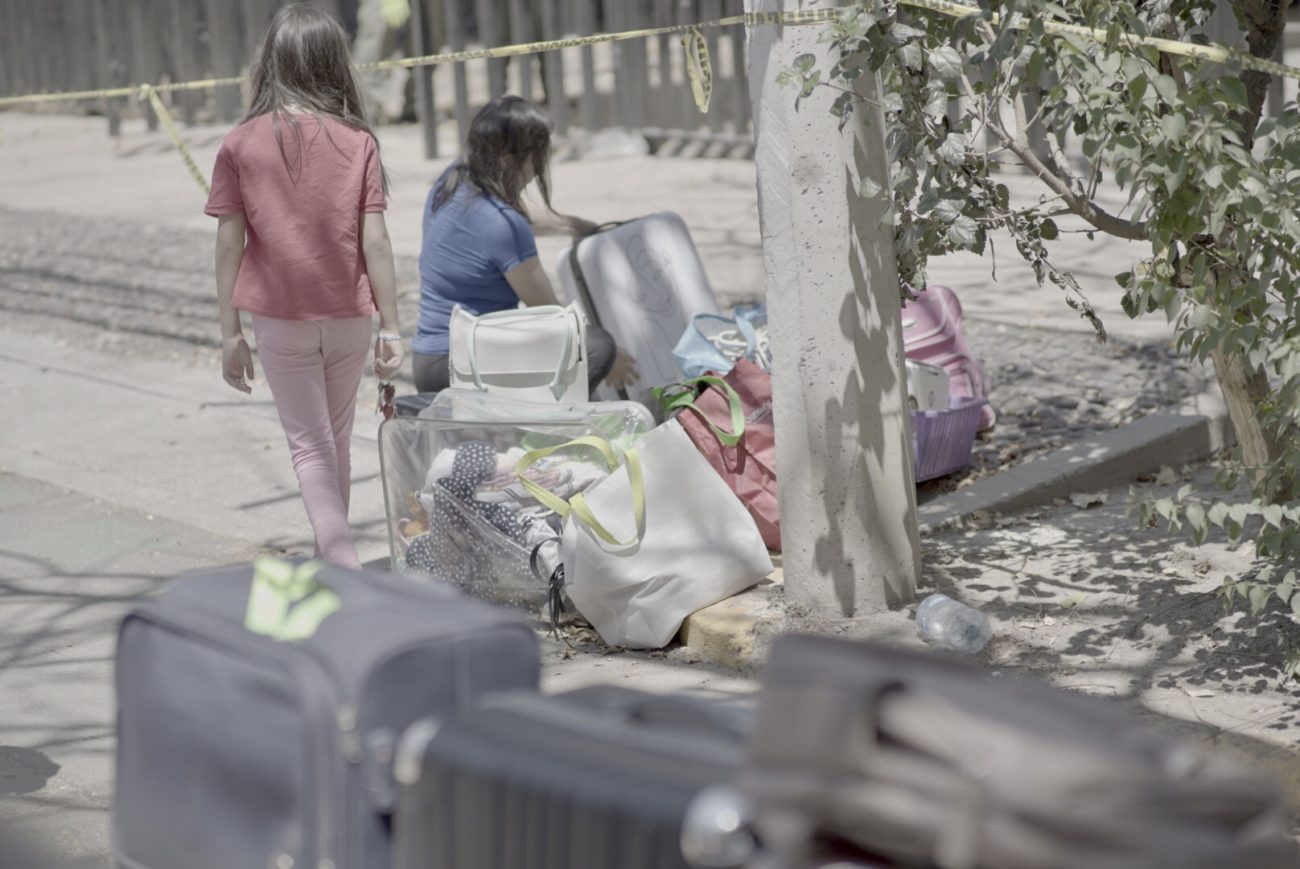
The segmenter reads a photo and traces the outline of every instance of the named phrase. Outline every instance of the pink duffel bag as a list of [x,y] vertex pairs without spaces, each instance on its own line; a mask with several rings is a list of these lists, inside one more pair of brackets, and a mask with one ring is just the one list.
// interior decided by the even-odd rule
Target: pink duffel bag
[[744,504],[753,518],[765,544],[770,551],[779,552],[781,548],[776,471],[775,433],[772,412],[771,374],[746,358],[741,358],[724,377],[711,374],[687,380],[673,387],[657,390],[666,412],[681,411],[678,420],[694,444]]
[[[956,294],[945,286],[931,285],[914,300],[904,304],[902,311],[904,351],[906,358],[945,368],[950,378],[950,397],[986,398],[986,387],[982,367],[972,352],[962,332],[962,309]],[[996,415],[991,405],[985,404],[982,410],[979,431],[987,430],[995,424]]]

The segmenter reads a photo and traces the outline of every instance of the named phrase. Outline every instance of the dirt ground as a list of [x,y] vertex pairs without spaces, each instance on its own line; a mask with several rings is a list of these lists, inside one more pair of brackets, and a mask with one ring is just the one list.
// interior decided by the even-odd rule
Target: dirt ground
[[[1281,665],[1300,644],[1300,622],[1275,600],[1258,618],[1226,605],[1217,590],[1225,578],[1242,579],[1259,566],[1249,544],[1235,549],[1219,538],[1195,548],[1181,535],[1158,528],[1139,528],[1136,515],[1128,516],[1130,490],[1119,487],[1010,516],[983,516],[959,529],[923,537],[923,575],[918,600],[938,591],[983,611],[992,621],[993,637],[978,659],[993,679],[1038,678],[1081,693],[1118,700],[1164,730],[1237,753],[1294,788],[1300,781],[1300,758],[1293,749],[1300,738],[1300,684],[1282,677]],[[792,612],[773,632],[808,630],[922,646],[911,608],[856,621],[827,621]],[[1163,472],[1161,480],[1136,484],[1136,496],[1168,497],[1187,482],[1211,487],[1215,468],[1210,464]]]

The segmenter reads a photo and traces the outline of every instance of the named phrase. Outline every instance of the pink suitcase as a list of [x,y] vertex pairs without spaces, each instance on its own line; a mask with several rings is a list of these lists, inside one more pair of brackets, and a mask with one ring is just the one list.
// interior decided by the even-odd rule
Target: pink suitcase
[[[913,301],[904,304],[902,311],[904,351],[907,358],[945,368],[950,378],[950,395],[952,399],[963,398],[981,399],[987,396],[982,368],[967,343],[961,328],[962,310],[956,294],[947,287],[932,285]],[[996,414],[987,402],[982,409],[979,430],[987,430],[995,424]]]

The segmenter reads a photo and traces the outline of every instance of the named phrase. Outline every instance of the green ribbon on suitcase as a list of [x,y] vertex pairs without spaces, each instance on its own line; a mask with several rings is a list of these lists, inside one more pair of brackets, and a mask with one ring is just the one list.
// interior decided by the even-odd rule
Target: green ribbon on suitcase
[[326,566],[321,562],[313,561],[297,564],[281,559],[262,556],[255,560],[244,624],[249,631],[283,642],[301,640],[312,636],[326,618],[341,609],[341,601],[335,592],[317,581],[317,573]]

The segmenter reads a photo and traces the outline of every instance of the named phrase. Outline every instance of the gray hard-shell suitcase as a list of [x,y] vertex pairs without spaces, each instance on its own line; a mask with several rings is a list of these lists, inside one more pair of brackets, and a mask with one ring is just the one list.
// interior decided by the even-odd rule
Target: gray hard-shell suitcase
[[535,631],[523,620],[505,611],[436,586],[425,586],[394,576],[324,568],[315,580],[336,595],[341,607],[304,639],[282,642],[244,627],[253,571],[246,566],[179,578],[155,599],[128,614],[120,629],[116,664],[117,716],[116,793],[113,808],[114,858],[132,869],[388,869],[391,865],[392,757],[399,735],[415,720],[465,709],[492,692],[536,690],[539,680],[539,644]]
[[741,759],[743,735],[752,717],[751,709],[676,696],[658,696],[619,687],[595,686],[557,695],[510,695],[446,720],[416,723],[403,738],[398,754],[397,775],[401,788],[395,832],[398,869],[686,869],[680,842],[682,821],[690,803],[703,789],[731,779]]
[[1148,731],[1134,715],[1113,704],[1024,680],[995,679],[964,661],[872,643],[793,635],[775,641],[763,673],[757,717],[738,789],[766,846],[779,839],[784,851],[750,865],[767,869],[806,867],[798,836],[771,837],[769,827],[837,837],[904,866],[981,869],[1288,869],[1300,864],[1295,843],[1284,836],[1287,811],[1277,787],[1232,760]]

